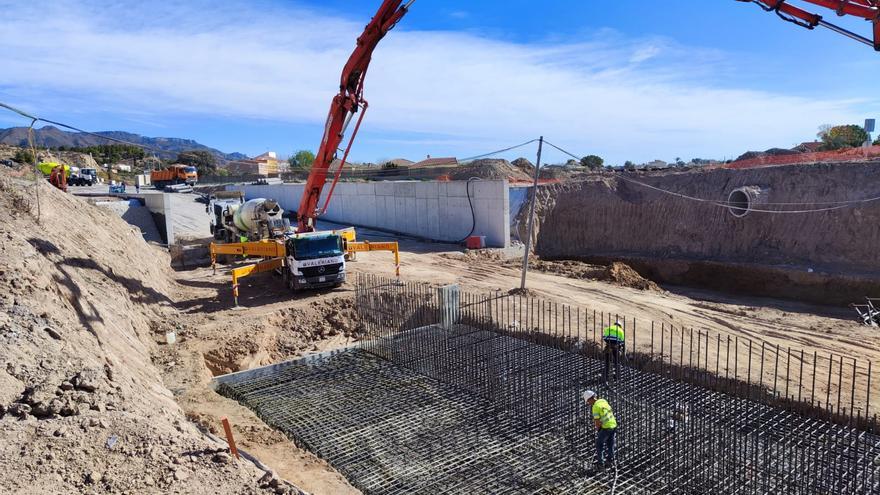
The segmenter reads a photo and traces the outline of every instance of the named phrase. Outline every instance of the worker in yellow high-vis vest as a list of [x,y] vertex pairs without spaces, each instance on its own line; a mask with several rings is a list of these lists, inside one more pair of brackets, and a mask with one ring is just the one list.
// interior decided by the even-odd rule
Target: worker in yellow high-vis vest
[[604,468],[610,468],[614,466],[616,433],[618,425],[610,404],[605,399],[599,398],[595,392],[591,390],[586,390],[582,395],[586,405],[590,408],[595,427],[597,428],[595,470],[600,471]]
[[605,365],[603,378],[607,385],[609,379],[610,367],[613,358],[615,366],[615,380],[619,379],[620,369],[619,371],[620,358],[620,354],[625,351],[625,335],[623,326],[619,319],[613,324],[603,329],[602,338],[604,342]]

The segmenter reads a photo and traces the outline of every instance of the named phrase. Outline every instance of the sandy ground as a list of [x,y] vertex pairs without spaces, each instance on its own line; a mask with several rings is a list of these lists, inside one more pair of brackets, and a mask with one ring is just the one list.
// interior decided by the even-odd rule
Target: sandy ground
[[[358,493],[332,468],[264,425],[252,412],[213,392],[209,386],[212,375],[251,368],[345,345],[357,338],[357,329],[346,323],[353,296],[350,283],[337,290],[290,296],[273,274],[263,274],[247,279],[241,288],[241,309],[233,310],[228,274],[203,267],[177,273],[178,283],[187,288],[177,303],[183,328],[182,343],[158,356],[166,382],[189,417],[215,431],[222,416],[229,416],[240,444],[302,489],[314,493]],[[639,321],[719,332],[826,353],[830,352],[865,359],[880,359],[880,335],[854,323],[848,310],[767,299],[736,297],[675,287],[660,289],[638,290],[609,283],[535,271],[528,274],[528,287],[536,296],[593,310],[622,314]],[[506,291],[519,285],[519,260],[505,260],[503,254],[464,254],[453,245],[425,244],[405,239],[401,241],[403,279],[437,284],[458,283],[471,291]],[[348,269],[353,273],[361,272],[392,276],[394,269],[389,252],[363,253]],[[637,335],[638,346],[648,346],[649,332]],[[358,234],[363,239],[388,237],[364,231]],[[322,322],[317,330],[307,330],[316,322]]]
[[[284,478],[314,494],[358,494],[334,469],[268,427],[249,410],[213,392],[210,386],[212,376],[274,363],[312,353],[345,346],[357,340],[359,329],[354,325],[353,294],[350,283],[336,290],[290,295],[272,273],[246,278],[241,288],[241,308],[233,310],[229,274],[204,267],[180,269],[170,275],[176,283],[168,295],[174,316],[153,325],[151,337],[160,343],[151,350],[152,365],[158,369],[165,386],[189,419],[221,436],[220,418],[229,417],[240,447],[256,456]],[[880,334],[855,323],[851,311],[769,299],[738,297],[677,287],[656,288],[650,284],[641,284],[647,291],[619,285],[599,267],[573,265],[561,267],[545,263],[527,276],[530,293],[551,301],[573,305],[590,312],[619,314],[638,321],[639,332],[630,332],[630,348],[650,346],[650,323],[749,338],[810,352],[832,353],[862,360],[880,360]],[[425,244],[401,238],[402,276],[405,280],[443,284],[456,283],[473,292],[506,291],[520,285],[519,260],[509,260],[503,252],[462,253],[455,245]],[[195,201],[195,195],[173,195],[176,229],[197,238],[208,236],[204,205]],[[350,265],[349,271],[393,276],[394,267],[390,253],[359,253],[359,260]],[[359,239],[388,240],[391,236],[359,229]],[[161,344],[162,334],[174,330],[179,342],[172,346]]]

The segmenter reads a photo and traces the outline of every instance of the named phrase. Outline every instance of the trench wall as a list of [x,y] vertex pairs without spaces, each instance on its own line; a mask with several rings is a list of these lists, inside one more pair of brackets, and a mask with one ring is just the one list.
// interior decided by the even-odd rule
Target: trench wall
[[169,194],[163,193],[125,193],[112,195],[124,199],[130,199],[135,198],[141,201],[151,214],[161,237],[161,241],[169,245],[175,243],[175,233],[173,227],[172,200]]
[[[327,212],[322,218],[329,221],[411,235],[443,242],[459,241],[468,234],[475,219],[474,235],[486,236],[486,244],[491,247],[508,247],[510,235],[508,184],[506,180],[483,180],[474,182],[458,181],[411,181],[364,183],[339,183],[334,192]],[[247,199],[262,197],[276,199],[285,210],[295,211],[298,207],[305,184],[281,184],[277,185],[239,185],[227,186],[227,190],[242,190]],[[472,215],[468,197],[468,187],[474,211]]]
[[[810,213],[774,214],[753,211],[738,219],[724,207],[670,195],[615,177],[608,176],[578,183],[542,188],[541,218],[535,252],[544,258],[613,259],[632,260],[636,269],[658,281],[740,291],[760,295],[789,297],[836,304],[860,300],[867,295],[880,296],[880,201],[859,202],[836,210]],[[684,195],[725,202],[732,190],[755,185],[762,193],[752,208],[802,210],[834,206],[826,203],[845,201],[859,201],[880,196],[880,162],[852,164],[819,164],[740,170],[704,170],[648,175],[628,175],[635,180]],[[813,203],[800,205],[778,203]]]

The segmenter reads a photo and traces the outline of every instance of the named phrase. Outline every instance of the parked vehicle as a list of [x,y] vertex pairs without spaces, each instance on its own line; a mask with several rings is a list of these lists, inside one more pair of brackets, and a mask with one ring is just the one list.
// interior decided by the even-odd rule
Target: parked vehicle
[[186,184],[192,186],[196,184],[198,179],[197,170],[194,166],[179,165],[172,165],[164,169],[154,170],[150,173],[150,181],[157,190],[164,190],[165,186],[181,184]]

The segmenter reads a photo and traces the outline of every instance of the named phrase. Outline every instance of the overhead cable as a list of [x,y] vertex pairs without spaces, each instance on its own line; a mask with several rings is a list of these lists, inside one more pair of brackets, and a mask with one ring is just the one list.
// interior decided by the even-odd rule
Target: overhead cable
[[[750,207],[743,208],[751,212],[777,214],[799,214],[832,211],[870,202],[880,201],[880,196],[856,200],[849,200],[834,202],[774,203],[764,203],[764,205],[776,206],[789,205],[787,206],[800,205],[811,205],[830,204],[835,206],[810,209],[788,210],[778,210],[758,209]],[[692,201],[703,203],[725,208],[736,207],[736,204],[726,201],[708,199],[695,197],[661,188],[626,176],[620,172],[614,172],[614,176],[619,179],[634,184],[665,194]],[[578,156],[544,139],[546,144],[575,159],[579,159]]]

